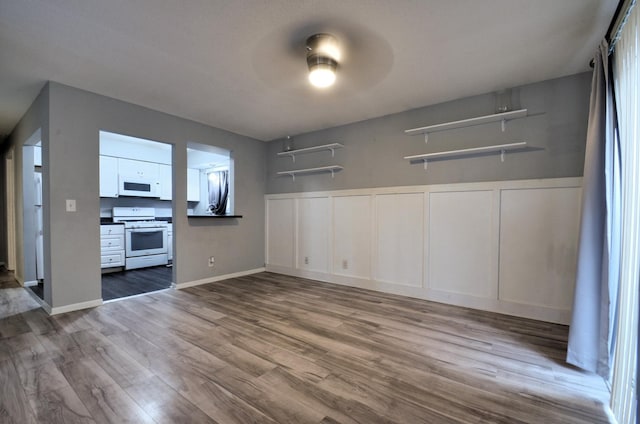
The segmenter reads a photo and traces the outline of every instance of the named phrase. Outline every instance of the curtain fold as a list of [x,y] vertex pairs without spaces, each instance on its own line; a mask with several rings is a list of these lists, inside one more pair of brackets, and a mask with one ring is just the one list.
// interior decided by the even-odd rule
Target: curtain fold
[[226,213],[229,187],[228,182],[228,171],[216,171],[208,174],[209,211],[216,215],[222,215]]
[[619,266],[620,206],[620,182],[619,151],[616,134],[613,84],[608,56],[609,44],[604,40],[595,55],[591,94],[584,169],[582,204],[575,291],[567,354],[567,362],[589,371],[595,372],[607,379],[610,379],[613,353]]

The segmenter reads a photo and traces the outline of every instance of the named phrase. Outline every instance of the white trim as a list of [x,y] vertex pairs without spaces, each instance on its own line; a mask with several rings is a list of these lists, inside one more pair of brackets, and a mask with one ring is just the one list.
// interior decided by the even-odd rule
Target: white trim
[[24,287],[28,287],[37,286],[38,284],[38,280],[34,280],[30,281],[25,281],[23,284]]
[[103,305],[103,300],[101,299],[94,300],[72,304],[59,307],[55,307],[51,308],[46,302],[43,306],[47,311],[50,315],[54,315],[90,308],[92,308]]
[[196,286],[219,281],[234,278],[255,274],[266,271],[265,267],[255,269],[222,275],[210,277],[203,279],[197,280],[181,283],[176,284],[175,287],[177,289],[183,289]]

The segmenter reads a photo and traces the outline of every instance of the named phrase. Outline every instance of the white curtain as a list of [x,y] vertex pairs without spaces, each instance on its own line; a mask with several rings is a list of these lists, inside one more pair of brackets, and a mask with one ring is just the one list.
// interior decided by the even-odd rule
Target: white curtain
[[640,57],[640,7],[632,7],[618,39],[613,56],[614,82],[619,128],[622,182],[621,187],[622,208],[620,283],[619,310],[616,337],[616,347],[613,364],[611,409],[619,424],[635,423],[637,411],[638,343],[638,318],[640,274]]
[[613,97],[613,86],[608,58],[608,44],[604,40],[594,58],[594,66],[583,178],[583,189],[579,248],[573,309],[567,356],[567,362],[609,378],[611,369],[618,281],[619,191],[619,176],[617,140],[615,130],[615,115]]

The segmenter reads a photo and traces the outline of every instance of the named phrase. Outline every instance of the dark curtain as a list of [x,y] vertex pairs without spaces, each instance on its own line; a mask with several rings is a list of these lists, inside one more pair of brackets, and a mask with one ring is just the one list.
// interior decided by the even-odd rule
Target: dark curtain
[[226,211],[229,187],[228,182],[228,171],[216,171],[208,174],[209,211],[213,214],[218,215],[224,215]]

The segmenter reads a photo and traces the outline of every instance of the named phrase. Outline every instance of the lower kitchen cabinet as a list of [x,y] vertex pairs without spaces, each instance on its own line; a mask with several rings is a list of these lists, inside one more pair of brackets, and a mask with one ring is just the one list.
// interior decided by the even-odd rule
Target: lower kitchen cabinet
[[100,225],[101,257],[101,268],[120,267],[125,266],[125,250],[124,229],[124,225]]

